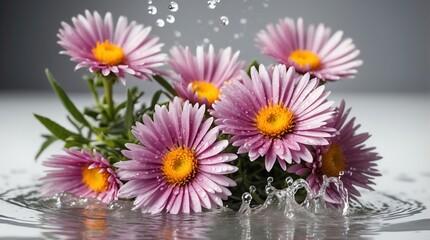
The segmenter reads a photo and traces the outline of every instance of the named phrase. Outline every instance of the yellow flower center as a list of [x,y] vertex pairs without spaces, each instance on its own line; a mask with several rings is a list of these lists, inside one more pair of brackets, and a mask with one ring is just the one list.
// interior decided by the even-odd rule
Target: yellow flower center
[[210,104],[211,104],[216,100],[218,99],[218,95],[220,94],[220,90],[213,84],[209,82],[201,81],[196,81],[192,82],[192,88],[193,92],[197,93],[199,99],[203,100],[205,97],[209,103]]
[[327,152],[322,155],[322,165],[319,171],[321,175],[325,175],[329,177],[338,177],[340,172],[345,170],[345,157],[342,150],[338,144],[334,143],[332,143],[329,148]]
[[280,104],[274,105],[270,104],[262,108],[256,116],[256,126],[262,134],[271,137],[275,138],[279,138],[283,136],[287,132],[291,131],[294,126],[294,117],[292,111],[286,107]]
[[163,163],[162,170],[164,176],[168,183],[178,186],[182,186],[186,184],[196,176],[197,170],[197,160],[195,159],[193,150],[189,149],[184,146],[171,149],[168,153],[164,155],[163,159]]
[[311,70],[315,70],[319,68],[320,64],[320,60],[318,56],[314,53],[310,51],[306,50],[295,50],[290,54],[289,59],[301,68],[305,68]]
[[92,49],[92,53],[96,60],[110,66],[113,66],[126,63],[125,62],[125,55],[122,49],[118,46],[109,42],[108,40],[104,40],[106,41],[102,43],[101,42],[97,42],[95,47]]
[[87,187],[95,192],[102,192],[106,191],[109,185],[108,179],[109,177],[109,173],[105,171],[101,173],[98,172],[102,169],[100,168],[96,168],[88,169],[89,165],[85,167],[84,167],[82,171],[82,181],[85,185]]

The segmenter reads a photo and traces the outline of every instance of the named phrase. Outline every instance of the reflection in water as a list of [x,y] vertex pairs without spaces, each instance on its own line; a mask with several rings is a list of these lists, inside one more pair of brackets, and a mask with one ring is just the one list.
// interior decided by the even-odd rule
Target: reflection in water
[[[364,192],[363,203],[352,205],[347,215],[343,216],[337,212],[319,215],[311,214],[307,212],[297,212],[292,218],[285,215],[284,211],[279,211],[279,205],[275,202],[262,210],[240,215],[236,212],[226,208],[220,209],[214,211],[188,215],[172,215],[168,214],[148,215],[132,210],[132,201],[117,201],[107,206],[99,202],[87,199],[77,198],[67,194],[61,194],[51,199],[41,199],[36,187],[31,187],[11,190],[0,195],[0,208],[11,210],[0,215],[0,223],[8,225],[19,225],[25,228],[32,228],[41,229],[42,237],[52,239],[134,239],[138,238],[151,239],[327,239],[367,239],[384,231],[409,231],[430,230],[430,219],[424,219],[399,223],[398,219],[419,213],[426,208],[420,203],[415,201],[406,201],[387,195],[375,192]],[[392,219],[396,219],[395,223],[389,223]]]

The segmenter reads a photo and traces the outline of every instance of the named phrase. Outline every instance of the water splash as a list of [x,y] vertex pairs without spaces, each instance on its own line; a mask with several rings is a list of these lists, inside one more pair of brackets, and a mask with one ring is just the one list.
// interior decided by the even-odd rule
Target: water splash
[[[283,212],[284,216],[289,219],[293,219],[297,215],[311,215],[338,214],[341,216],[347,215],[349,205],[348,196],[348,192],[339,178],[332,177],[328,178],[324,176],[322,185],[318,193],[315,196],[308,183],[303,179],[298,179],[294,181],[291,177],[286,177],[287,188],[283,189],[277,189],[271,185],[273,181],[272,177],[267,178],[267,184],[265,187],[265,191],[267,195],[266,201],[261,205],[254,208],[251,207],[252,193],[256,190],[254,186],[250,186],[250,192],[243,193],[242,198],[242,203],[238,212],[239,215],[247,215],[259,213],[265,209],[274,206],[277,201],[277,205],[278,211]],[[328,206],[324,198],[326,194],[327,187],[331,185],[332,183],[338,192],[341,199],[340,204],[338,204],[334,207],[333,205]],[[296,200],[296,193],[301,189],[305,189],[306,193],[306,197],[302,203],[298,203]]]
[[164,27],[165,25],[165,21],[162,19],[157,19],[156,22],[157,26],[160,27]]
[[221,24],[225,26],[229,25],[229,18],[226,16],[221,16],[220,19]]
[[156,15],[158,11],[156,7],[152,5],[149,5],[147,11],[148,9],[148,14],[152,15]]
[[166,20],[166,22],[170,23],[174,23],[175,21],[175,17],[172,15],[167,15]]
[[172,3],[171,1],[168,7],[171,12],[175,12],[178,11],[179,7],[179,6],[176,2],[172,1]]

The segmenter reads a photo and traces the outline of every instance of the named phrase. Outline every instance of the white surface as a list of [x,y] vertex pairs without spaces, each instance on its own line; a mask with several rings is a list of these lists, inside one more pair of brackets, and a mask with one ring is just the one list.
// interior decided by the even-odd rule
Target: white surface
[[[368,95],[358,94],[346,94],[338,93],[330,97],[338,103],[343,98],[352,109],[351,116],[357,116],[356,122],[362,125],[360,132],[369,132],[373,135],[367,142],[367,146],[376,146],[378,151],[383,158],[379,163],[380,169],[384,176],[377,179],[375,189],[382,192],[404,196],[418,200],[428,207],[430,206],[430,193],[428,189],[430,177],[430,95],[399,95],[391,94],[387,95],[373,94]],[[31,185],[42,175],[41,161],[54,152],[61,152],[61,145],[57,144],[50,147],[44,155],[35,163],[34,157],[42,141],[41,134],[47,132],[31,113],[37,113],[61,123],[66,123],[66,112],[61,104],[53,94],[19,93],[12,93],[0,92],[0,148],[1,154],[0,183],[0,193],[12,187]],[[40,235],[38,229],[20,231],[21,227],[14,227],[0,224],[0,236],[8,236],[8,233],[19,237]],[[91,104],[91,97],[84,95],[72,95],[72,98],[80,109],[85,105]],[[384,239],[384,236],[393,239],[403,239],[404,234],[388,233],[374,236],[378,239]],[[426,210],[422,213],[411,217],[407,220],[430,218],[430,211]],[[430,237],[429,231],[418,234],[410,232],[415,239],[424,239]],[[6,210],[0,206],[0,214]],[[394,185],[393,180],[397,180]]]

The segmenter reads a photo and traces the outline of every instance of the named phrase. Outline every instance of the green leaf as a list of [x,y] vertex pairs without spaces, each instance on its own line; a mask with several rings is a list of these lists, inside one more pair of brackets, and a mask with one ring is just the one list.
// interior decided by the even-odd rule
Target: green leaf
[[134,103],[132,95],[133,95],[132,91],[128,89],[127,94],[127,98],[126,109],[124,115],[124,126],[126,131],[129,132],[129,129],[130,131],[134,120],[133,111],[134,113]]
[[58,83],[54,78],[51,73],[47,68],[45,72],[51,86],[62,102],[65,107],[74,118],[79,122],[85,125],[86,126],[90,127],[90,125],[79,110],[76,107]]
[[66,141],[66,139],[75,134],[63,127],[57,123],[51,120],[50,119],[37,114],[34,114],[35,117],[50,131],[53,135],[62,140]]
[[173,96],[177,96],[177,94],[175,90],[174,90],[172,86],[167,80],[162,77],[158,75],[154,75],[153,77],[155,81],[156,81],[163,87]]
[[259,63],[255,60],[249,64],[247,68],[246,72],[248,76],[251,76],[251,71],[252,67],[255,67],[258,71]]
[[57,137],[49,135],[47,135],[43,137],[47,138],[46,139],[41,146],[37,153],[36,152],[35,160],[37,160],[41,153],[49,146],[58,139]]
[[158,90],[158,91],[154,93],[151,103],[151,107],[149,108],[154,109],[155,106],[158,102],[162,93],[163,93],[163,90]]

